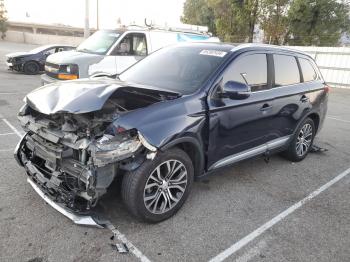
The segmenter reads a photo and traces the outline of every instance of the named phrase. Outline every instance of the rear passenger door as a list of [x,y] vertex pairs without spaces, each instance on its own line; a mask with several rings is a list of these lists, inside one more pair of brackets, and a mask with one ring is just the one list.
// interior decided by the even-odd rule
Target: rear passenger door
[[303,78],[301,72],[299,63],[297,58],[291,54],[276,54],[276,53],[271,55],[273,56],[274,71],[273,92],[275,96],[274,106],[275,108],[275,116],[271,126],[270,127],[272,131],[270,134],[269,141],[281,137],[291,136],[298,123],[305,113],[307,111],[311,109],[310,100],[309,87],[303,82]]

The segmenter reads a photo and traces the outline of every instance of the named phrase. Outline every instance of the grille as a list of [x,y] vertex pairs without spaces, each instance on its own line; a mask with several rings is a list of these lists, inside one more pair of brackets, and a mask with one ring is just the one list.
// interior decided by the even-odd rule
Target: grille
[[56,78],[57,80],[58,76],[59,68],[60,67],[59,65],[47,62],[45,64],[45,72],[49,77]]

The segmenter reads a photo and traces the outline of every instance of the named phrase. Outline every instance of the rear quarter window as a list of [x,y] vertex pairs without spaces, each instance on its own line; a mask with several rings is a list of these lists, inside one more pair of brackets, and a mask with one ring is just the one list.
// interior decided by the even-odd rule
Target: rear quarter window
[[299,61],[301,68],[303,76],[304,82],[307,82],[315,80],[318,78],[317,74],[314,68],[309,60],[303,58],[299,58]]
[[274,59],[275,77],[275,87],[290,85],[300,83],[300,75],[298,65],[295,57],[294,56],[284,55],[273,55]]

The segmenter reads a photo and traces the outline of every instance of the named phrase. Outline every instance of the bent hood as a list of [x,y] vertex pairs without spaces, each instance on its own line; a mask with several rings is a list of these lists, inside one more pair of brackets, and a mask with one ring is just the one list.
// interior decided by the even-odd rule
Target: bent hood
[[95,111],[101,109],[106,101],[111,95],[115,91],[121,87],[116,81],[104,80],[84,80],[57,82],[36,89],[27,95],[24,100],[29,106],[38,111],[45,114],[54,114],[59,112],[78,113],[85,113]]
[[15,53],[11,53],[4,55],[7,57],[12,57],[10,58],[16,57],[29,55],[29,53],[27,52],[13,52]]
[[86,113],[100,110],[111,95],[117,90],[121,88],[128,88],[154,92],[158,94],[170,94],[173,96],[178,94],[163,90],[160,90],[144,86],[131,86],[124,82],[123,82],[108,78],[101,78],[97,80],[87,79],[69,81],[57,82],[37,88],[26,96],[23,101],[36,111],[49,115],[49,114],[62,113],[62,112],[77,114]]

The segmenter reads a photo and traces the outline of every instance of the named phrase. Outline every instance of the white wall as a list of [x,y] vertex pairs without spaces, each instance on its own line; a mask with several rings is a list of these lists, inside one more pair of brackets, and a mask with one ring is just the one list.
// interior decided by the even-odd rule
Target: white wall
[[5,40],[13,42],[14,42],[43,45],[48,44],[67,44],[75,46],[79,45],[79,44],[85,39],[81,37],[63,36],[55,35],[37,34],[15,31],[7,31]]
[[335,87],[339,87],[350,88],[350,47],[321,47],[299,46],[287,46],[290,48],[300,50],[305,52],[311,55],[315,60],[320,69],[325,80],[329,85]]

